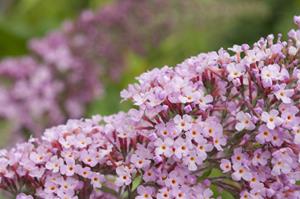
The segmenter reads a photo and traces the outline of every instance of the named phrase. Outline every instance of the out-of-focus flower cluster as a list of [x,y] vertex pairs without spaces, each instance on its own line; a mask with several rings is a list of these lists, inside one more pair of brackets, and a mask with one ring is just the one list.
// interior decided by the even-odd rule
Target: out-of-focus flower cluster
[[[77,73],[83,76],[81,68],[98,68],[102,74],[108,75],[115,79],[119,78],[125,63],[125,57],[129,50],[141,55],[146,53],[152,47],[157,46],[162,39],[167,35],[172,25],[173,20],[168,15],[173,7],[173,3],[160,0],[148,1],[125,0],[106,5],[97,12],[94,12],[90,10],[84,11],[76,21],[65,21],[61,30],[51,33],[46,37],[42,39],[33,39],[30,43],[30,48],[46,62],[55,66],[62,70],[65,70],[77,66]],[[100,69],[99,64],[102,66]]]
[[[124,53],[131,50],[141,54],[145,53],[151,47],[155,46],[168,32],[172,20],[161,14],[157,14],[156,11],[169,9],[171,5],[158,0],[152,1],[144,1],[124,0],[105,6],[97,12],[85,11],[73,22],[65,22],[62,28],[49,34],[45,37],[40,39],[34,39],[30,42],[31,56],[25,57],[4,59],[0,64],[0,77],[1,81],[0,96],[0,116],[13,124],[13,132],[30,133],[38,134],[48,127],[65,122],[67,118],[78,118],[84,115],[87,104],[102,94],[102,79],[110,79],[117,80],[125,64]],[[136,30],[143,26],[143,31]]]
[[[46,130],[41,139],[33,139],[10,150],[2,150],[0,160],[1,188],[23,198],[97,198],[178,199],[182,198],[191,199],[213,198],[212,184],[238,198],[247,199],[282,198],[295,199],[300,198],[300,186],[296,184],[300,179],[300,137],[299,96],[300,17],[294,17],[299,29],[289,31],[288,41],[281,41],[280,36],[275,42],[273,34],[261,39],[251,47],[246,44],[240,46],[236,45],[226,51],[222,49],[190,58],[173,68],[167,66],[142,74],[138,79],[138,83],[131,85],[120,94],[125,100],[130,99],[139,107],[128,112],[105,117],[96,116],[86,120],[71,120],[66,124]],[[220,175],[212,177],[206,173],[213,168],[222,170]]]

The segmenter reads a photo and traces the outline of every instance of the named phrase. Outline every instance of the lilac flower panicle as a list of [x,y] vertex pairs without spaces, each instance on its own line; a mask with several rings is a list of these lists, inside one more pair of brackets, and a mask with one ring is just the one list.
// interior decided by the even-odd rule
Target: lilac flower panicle
[[[295,199],[300,198],[300,157],[299,78],[298,72],[299,58],[299,41],[300,29],[289,31],[288,42],[277,40],[272,35],[261,39],[251,47],[247,45],[235,46],[227,51],[221,48],[218,52],[204,53],[188,59],[174,67],[167,66],[147,72],[138,77],[138,82],[130,86],[121,93],[124,100],[129,99],[138,106],[127,113],[121,112],[114,115],[102,117],[98,116],[83,120],[69,120],[66,124],[47,129],[41,138],[31,138],[27,143],[19,144],[9,150],[2,150],[0,154],[0,162],[1,188],[21,198],[87,198],[116,199],[120,198],[155,199],[201,199],[214,197],[212,184],[220,191],[227,191],[236,198],[247,199],[282,198]],[[219,174],[209,175],[212,169]],[[295,17],[296,25],[299,18]]]

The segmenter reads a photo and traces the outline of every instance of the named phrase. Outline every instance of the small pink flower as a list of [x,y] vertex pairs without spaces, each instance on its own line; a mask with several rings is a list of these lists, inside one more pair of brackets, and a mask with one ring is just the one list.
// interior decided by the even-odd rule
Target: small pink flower
[[300,123],[300,117],[295,115],[299,112],[299,109],[295,106],[291,105],[282,104],[279,108],[281,112],[281,117],[283,121],[283,122],[282,126],[288,129],[292,129],[295,126]]
[[163,189],[159,189],[157,194],[156,197],[158,199],[171,199],[171,194],[169,189],[167,188],[161,188]]
[[256,127],[255,126],[251,119],[251,117],[249,113],[239,112],[238,112],[236,116],[237,120],[239,121],[236,125],[236,127],[235,125],[236,130],[241,131],[244,129],[252,131],[250,130],[252,130]]
[[296,25],[300,28],[300,16],[294,16],[294,21]]
[[122,166],[116,169],[116,174],[117,172],[118,178],[116,180],[116,185],[119,186],[128,185],[132,182],[131,177],[130,171],[126,168]]
[[189,195],[187,187],[186,189],[184,188],[179,188],[177,189],[172,189],[171,194],[174,198],[179,199],[188,199]]
[[46,169],[43,167],[34,166],[30,168],[29,169],[29,176],[33,177],[40,178],[44,175]]
[[224,137],[215,136],[214,138],[213,136],[213,144],[215,148],[219,151],[223,151],[222,145],[223,146],[227,145],[226,144],[226,138]]
[[138,197],[137,195],[136,199],[152,199],[153,197],[153,193],[154,195],[155,191],[153,187],[149,187],[139,186],[137,189]]
[[180,102],[183,103],[190,103],[195,101],[196,99],[196,94],[195,89],[194,89],[190,86],[185,87],[182,91],[182,93],[179,97]]
[[292,89],[285,89],[286,85],[287,84],[282,84],[277,87],[279,87],[277,91],[274,92],[276,93],[274,93],[277,99],[281,100],[282,102],[286,104],[290,104],[292,101],[290,97],[292,97],[294,94],[294,90]]
[[270,142],[272,138],[273,132],[273,130],[271,130],[264,125],[261,125],[258,130],[259,133],[258,134],[256,137],[256,139],[259,143],[264,144],[266,142]]
[[243,75],[245,71],[245,67],[239,64],[236,64],[232,63],[227,65],[227,69],[229,74],[228,76],[228,80],[230,81]]
[[265,87],[271,87],[273,83],[272,84],[273,80],[277,80],[280,76],[280,69],[279,65],[275,64],[273,65],[269,65],[265,67],[264,66],[261,72],[261,76],[264,88]]
[[164,141],[160,139],[157,139],[155,143],[153,144],[156,146],[155,153],[157,155],[166,155],[164,156],[169,157],[173,154],[172,147],[174,143],[174,141],[172,139],[168,138],[167,137]]
[[80,159],[87,165],[93,167],[95,167],[98,162],[96,158],[96,152],[94,151],[87,151],[85,150],[81,152],[80,155]]
[[267,164],[269,159],[271,156],[270,152],[268,151],[264,151],[263,153],[261,149],[258,149],[254,152],[252,160],[252,164],[255,166],[258,166],[259,164],[264,166],[265,165]]
[[278,126],[282,124],[283,121],[282,120],[278,115],[279,113],[277,110],[273,109],[268,113],[267,112],[263,112],[261,117],[262,121],[263,121],[268,125],[266,126],[270,129],[273,129]]
[[221,135],[222,135],[223,131],[223,128],[221,124],[216,122],[214,119],[215,118],[208,118],[205,122],[203,131],[203,135],[206,137],[215,137]]
[[174,118],[174,122],[179,129],[186,131],[190,129],[192,124],[191,125],[192,121],[192,117],[188,115],[184,115],[181,117],[180,115],[176,115]]
[[141,169],[149,166],[151,162],[151,161],[146,159],[143,157],[141,157],[135,154],[133,154],[130,159],[131,163],[132,163],[137,167],[135,168]]
[[76,138],[75,145],[79,148],[84,148],[86,147],[92,143],[92,139],[89,137],[83,134],[80,134],[76,136]]
[[189,148],[188,144],[186,143],[184,139],[180,138],[179,138],[175,141],[174,145],[175,151],[175,153],[174,153],[177,158],[181,159],[183,157],[187,156],[190,151]]
[[30,157],[30,158],[34,163],[39,164],[44,163],[47,159],[47,152],[46,154],[43,150],[41,151],[35,152],[31,152]]
[[201,90],[199,91],[194,95],[196,95],[195,98],[196,102],[199,106],[200,109],[205,110],[209,107],[209,104],[213,101],[213,97],[210,95],[205,95],[203,91]]
[[233,168],[234,172],[232,174],[232,178],[237,181],[241,181],[239,180],[243,179],[247,181],[250,181],[252,177],[252,175],[250,171],[248,169],[241,165],[233,164]]
[[75,161],[69,160],[66,163],[66,164],[61,165],[60,169],[60,173],[67,176],[73,176],[75,172],[76,164],[75,166]]
[[232,158],[231,156],[231,161],[233,165],[242,165],[245,160],[247,159],[247,155],[242,152],[242,148],[235,148],[234,151]]
[[49,171],[50,169],[53,173],[57,173],[58,172],[60,168],[64,163],[63,159],[56,157],[58,156],[54,156],[46,163],[46,167]]
[[202,139],[202,133],[203,129],[198,125],[197,124],[193,124],[190,130],[186,132],[186,134],[189,140],[190,139],[194,139],[196,142],[198,139]]
[[95,172],[91,172],[93,173],[90,173],[89,179],[91,180],[91,183],[94,188],[101,188],[102,186],[102,181],[104,180],[104,176],[101,174]]
[[92,172],[90,167],[83,167],[80,165],[76,165],[75,172],[76,170],[76,173],[85,178],[87,178],[91,175],[91,171]]
[[49,181],[47,181],[44,186],[45,186],[45,192],[49,194],[56,193],[59,187],[58,186],[58,185],[53,182]]
[[156,174],[154,170],[152,169],[148,169],[146,170],[145,171],[143,176],[143,180],[146,182],[155,181],[157,177],[156,178]]
[[166,186],[173,189],[178,188],[178,187],[182,181],[181,177],[177,171],[175,170],[171,172],[168,176],[166,180]]
[[190,152],[187,156],[183,158],[183,163],[187,166],[190,171],[196,171],[199,165],[203,164],[203,159],[200,158],[196,152],[192,151],[193,152]]
[[198,157],[202,160],[205,160],[207,157],[207,152],[209,152],[213,150],[214,146],[210,143],[204,138],[200,139],[197,139],[197,144],[198,144],[196,149],[196,153]]
[[220,168],[222,169],[223,173],[229,172],[231,169],[231,162],[230,161],[226,159],[222,159],[221,161]]
[[296,144],[300,144],[300,126],[295,126],[294,128],[293,126],[293,131],[292,131],[294,135],[294,143]]

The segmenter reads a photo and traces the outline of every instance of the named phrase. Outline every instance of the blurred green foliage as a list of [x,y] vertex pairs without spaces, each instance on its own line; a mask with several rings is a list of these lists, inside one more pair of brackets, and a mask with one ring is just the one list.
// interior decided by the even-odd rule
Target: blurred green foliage
[[0,0],[0,57],[25,54],[27,51],[26,46],[28,39],[38,36],[42,36],[49,31],[58,27],[62,22],[64,20],[76,18],[80,14],[82,10],[89,8],[96,8],[111,1],[108,0],[33,0]]
[[[249,43],[250,44],[269,33],[277,33],[281,32],[284,36],[292,26],[292,16],[300,14],[300,0],[224,0],[220,1],[214,0],[199,0],[197,10],[191,10],[191,13],[198,13],[197,17],[192,14],[189,16],[182,16],[182,20],[177,21],[181,24],[176,24],[176,30],[163,41],[159,48],[152,49],[146,57],[142,58],[131,52],[127,52],[127,66],[118,82],[113,82],[108,79],[104,81],[106,85],[105,96],[89,105],[87,115],[88,116],[95,114],[110,114],[120,110],[127,110],[131,105],[126,102],[119,103],[120,99],[119,92],[129,84],[135,81],[134,77],[153,67],[159,67],[165,65],[173,65],[188,57],[199,53],[218,49],[221,47],[227,48],[235,44]],[[47,32],[59,27],[64,20],[76,18],[83,9],[97,9],[113,0],[0,0],[0,58],[11,56],[22,55],[27,53],[27,43],[30,38],[44,36]],[[1,123],[2,129],[0,133],[2,142],[9,140],[4,127]],[[229,194],[221,191],[222,198],[234,198]],[[208,175],[215,175],[215,171]]]
[[[272,32],[276,33],[281,32],[286,33],[288,29],[292,27],[291,20],[292,16],[300,12],[300,1],[296,0],[255,0],[251,1],[243,0],[198,0],[200,10],[190,12],[198,12],[200,17],[194,19],[192,13],[182,24],[178,24],[179,29],[168,37],[161,48],[153,50],[153,54],[149,55],[150,64],[159,64],[176,63],[186,57],[201,51],[215,50],[222,46],[227,47],[235,43],[253,42],[260,37]],[[114,0],[66,0],[62,1],[56,0],[0,0],[0,57],[25,54],[27,40],[33,37],[40,36],[58,27],[65,19],[74,19],[84,9],[96,9]],[[155,61],[158,55],[160,61]]]

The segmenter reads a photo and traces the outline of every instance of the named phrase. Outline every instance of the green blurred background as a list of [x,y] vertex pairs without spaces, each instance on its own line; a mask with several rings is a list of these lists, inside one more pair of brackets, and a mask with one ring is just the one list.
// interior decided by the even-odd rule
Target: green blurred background
[[[105,80],[105,94],[102,98],[91,103],[86,114],[88,116],[95,114],[111,114],[121,110],[129,109],[130,105],[120,102],[119,92],[130,83],[134,82],[136,76],[149,69],[166,65],[173,65],[181,61],[186,58],[199,53],[213,50],[217,50],[222,47],[227,48],[235,44],[247,43],[251,44],[261,37],[271,33],[275,34],[280,33],[286,34],[289,29],[293,27],[292,18],[295,15],[300,15],[300,0],[198,0],[198,6],[190,12],[185,13],[186,16],[180,16],[185,20],[179,20],[180,24],[176,24],[174,31],[163,40],[158,47],[153,49],[144,57],[139,56],[131,52],[127,52],[126,61],[126,68],[119,81],[115,82],[109,80]],[[41,37],[50,31],[58,28],[63,21],[69,19],[75,19],[84,9],[98,9],[105,5],[113,2],[113,0],[0,0],[0,58],[23,55],[28,53],[27,43],[29,39],[36,37]],[[1,134],[2,146],[8,138],[7,131],[2,128]],[[223,198],[232,198],[229,196],[223,195]]]

